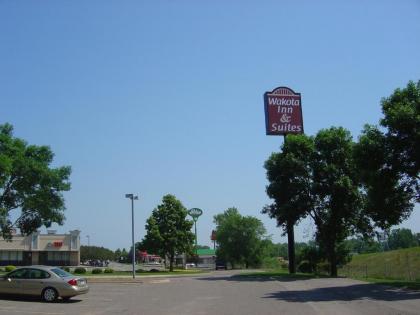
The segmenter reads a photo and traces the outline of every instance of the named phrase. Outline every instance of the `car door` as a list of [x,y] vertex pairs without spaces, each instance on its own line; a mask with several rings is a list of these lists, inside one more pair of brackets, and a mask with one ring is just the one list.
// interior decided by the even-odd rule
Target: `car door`
[[29,268],[28,271],[27,275],[28,275],[27,279],[23,280],[23,289],[25,294],[34,295],[39,295],[43,292],[42,291],[48,284],[47,282],[50,277],[49,273],[43,270],[34,268]]
[[14,271],[10,273],[3,277],[0,281],[0,293],[11,294],[24,294],[23,289],[23,282],[26,277],[27,270],[26,268],[22,268]]

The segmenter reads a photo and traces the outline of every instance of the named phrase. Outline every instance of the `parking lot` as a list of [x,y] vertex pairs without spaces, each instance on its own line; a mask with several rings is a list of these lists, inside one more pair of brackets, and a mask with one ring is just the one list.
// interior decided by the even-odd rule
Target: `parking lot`
[[88,294],[75,297],[68,302],[44,303],[37,299],[25,299],[0,296],[0,315],[19,314],[44,314],[48,315],[77,314],[139,314],[143,315],[176,314],[188,315],[207,314],[236,314],[240,315],[271,314],[374,314],[419,314],[420,304],[420,292],[395,289],[348,279],[332,279],[282,280],[259,277],[252,278],[237,276],[232,277],[228,270],[204,275],[170,278],[149,278],[133,283],[90,283],[91,290]]

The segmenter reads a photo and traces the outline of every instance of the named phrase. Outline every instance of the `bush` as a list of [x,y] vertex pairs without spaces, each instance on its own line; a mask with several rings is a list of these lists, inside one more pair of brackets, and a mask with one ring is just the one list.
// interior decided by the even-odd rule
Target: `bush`
[[263,268],[274,269],[280,269],[281,267],[281,265],[278,259],[279,258],[273,257],[265,257],[262,262],[262,266]]
[[100,274],[104,271],[100,268],[96,268],[92,270],[92,274]]
[[12,265],[9,265],[5,267],[5,271],[8,272],[10,272],[16,269],[16,267]]
[[81,267],[77,267],[76,269],[75,267],[74,273],[77,274],[85,274],[87,272],[86,268]]
[[328,262],[321,262],[316,265],[316,272],[320,274],[329,274],[330,268],[330,266]]
[[113,273],[114,271],[114,270],[110,268],[106,268],[104,271],[104,273]]
[[310,262],[306,260],[302,260],[304,261],[301,261],[297,268],[299,272],[306,273],[312,273],[313,271],[312,266]]
[[61,269],[67,272],[70,272],[70,268],[68,267],[60,267]]

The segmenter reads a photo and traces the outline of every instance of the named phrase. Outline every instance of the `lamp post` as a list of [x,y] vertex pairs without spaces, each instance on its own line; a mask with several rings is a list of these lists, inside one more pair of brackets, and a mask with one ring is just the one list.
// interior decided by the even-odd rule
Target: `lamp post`
[[138,200],[138,196],[134,196],[134,194],[126,194],[125,197],[131,199],[132,220],[132,272],[133,280],[135,277],[135,253],[134,234],[134,200]]
[[90,246],[90,236],[88,235],[86,235],[88,242],[88,255],[90,260],[90,253],[91,255],[90,251],[91,253]]

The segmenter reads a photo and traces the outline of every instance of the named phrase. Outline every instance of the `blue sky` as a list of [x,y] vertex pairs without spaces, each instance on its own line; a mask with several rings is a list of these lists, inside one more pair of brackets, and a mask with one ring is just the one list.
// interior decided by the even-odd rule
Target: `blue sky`
[[[263,93],[278,86],[287,86],[302,94],[305,133],[312,135],[322,128],[341,126],[348,128],[356,139],[365,123],[377,123],[381,116],[380,99],[391,94],[395,88],[405,86],[409,80],[420,80],[420,1],[262,1],[0,1],[0,123],[9,122],[15,126],[15,135],[33,144],[48,144],[56,154],[54,165],[72,165],[72,191],[65,194],[67,208],[65,225],[57,228],[62,233],[76,228],[82,230],[82,242],[86,244],[88,234],[92,244],[113,248],[129,247],[131,242],[131,217],[129,200],[124,198],[125,193],[137,193],[141,199],[135,204],[136,239],[143,237],[145,221],[164,194],[175,194],[187,208],[198,207],[205,211],[198,223],[198,242],[209,245],[213,216],[234,205],[242,214],[260,217],[274,241],[285,241],[274,221],[259,212],[269,201],[265,193],[266,180],[263,165],[270,153],[279,149],[283,137],[265,136]],[[314,231],[313,223],[304,220],[296,229],[296,240],[308,240]],[[419,206],[404,225],[420,233]]]

